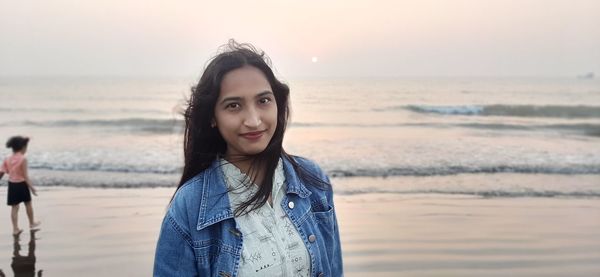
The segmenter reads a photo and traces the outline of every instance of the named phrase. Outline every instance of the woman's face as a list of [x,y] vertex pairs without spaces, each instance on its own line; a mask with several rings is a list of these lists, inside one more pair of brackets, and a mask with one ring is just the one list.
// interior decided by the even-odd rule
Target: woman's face
[[215,117],[213,123],[227,143],[227,149],[226,156],[258,154],[264,150],[270,141],[277,126],[277,106],[271,86],[262,71],[252,66],[245,66],[226,73],[222,81],[220,93],[215,106]]

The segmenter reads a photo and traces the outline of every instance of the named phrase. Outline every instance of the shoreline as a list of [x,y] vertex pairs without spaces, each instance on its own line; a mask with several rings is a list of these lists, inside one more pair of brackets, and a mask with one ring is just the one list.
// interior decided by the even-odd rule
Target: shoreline
[[[539,174],[499,172],[497,173],[466,173],[454,175],[410,176],[372,176],[330,177],[334,187],[334,193],[339,196],[376,193],[410,195],[420,194],[467,195],[490,198],[520,198],[524,197],[547,198],[583,198],[600,199],[600,174]],[[90,172],[86,171],[65,173],[61,171],[48,171],[32,173],[40,179],[31,179],[37,188],[51,187],[60,188],[141,189],[154,188],[175,189],[179,175],[169,175],[153,174]],[[0,186],[5,185],[7,181],[0,181]]]

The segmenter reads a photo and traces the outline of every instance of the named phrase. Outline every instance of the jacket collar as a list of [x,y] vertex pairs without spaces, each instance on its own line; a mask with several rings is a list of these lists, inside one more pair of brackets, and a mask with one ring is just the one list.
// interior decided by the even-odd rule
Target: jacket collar
[[[211,225],[226,219],[233,218],[234,214],[230,206],[227,187],[220,165],[219,160],[215,159],[209,168],[204,171],[202,189],[200,197],[200,206],[197,226],[197,230],[201,230]],[[286,194],[295,194],[302,198],[305,198],[311,195],[311,191],[302,183],[288,158],[284,156],[282,159],[285,177],[286,189]]]

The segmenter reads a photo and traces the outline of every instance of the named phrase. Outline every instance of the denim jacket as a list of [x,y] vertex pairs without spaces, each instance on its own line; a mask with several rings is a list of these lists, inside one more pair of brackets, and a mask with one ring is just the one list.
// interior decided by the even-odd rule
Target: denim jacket
[[[234,277],[238,275],[238,267],[242,250],[243,236],[237,227],[227,194],[227,188],[222,171],[218,168],[219,164],[216,159],[210,167],[188,181],[180,187],[170,205],[162,224],[156,250],[154,266],[154,276],[205,276]],[[332,189],[324,190],[305,183],[298,177],[289,160],[282,158],[287,188],[286,195],[280,204],[297,229],[310,255],[311,265],[311,276],[343,276],[342,256],[337,221],[333,201]],[[316,164],[304,158],[294,157],[296,162],[315,176],[329,183],[329,179]]]

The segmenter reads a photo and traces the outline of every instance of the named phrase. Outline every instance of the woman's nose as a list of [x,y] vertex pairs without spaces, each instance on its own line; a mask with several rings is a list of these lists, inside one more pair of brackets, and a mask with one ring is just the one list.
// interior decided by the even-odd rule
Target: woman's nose
[[255,110],[257,109],[249,109],[247,114],[246,115],[243,123],[246,127],[253,128],[258,128],[262,122],[261,119],[261,117],[258,111]]

